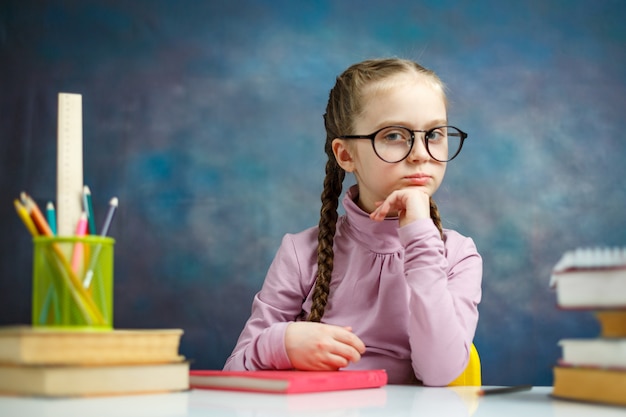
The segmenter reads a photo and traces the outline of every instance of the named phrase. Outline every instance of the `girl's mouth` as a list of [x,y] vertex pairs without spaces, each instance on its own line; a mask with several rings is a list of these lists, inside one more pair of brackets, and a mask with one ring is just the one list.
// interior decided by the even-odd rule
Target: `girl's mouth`
[[430,180],[430,176],[423,174],[416,174],[414,175],[408,176],[404,178],[404,179],[412,185],[422,186],[426,185],[429,181]]

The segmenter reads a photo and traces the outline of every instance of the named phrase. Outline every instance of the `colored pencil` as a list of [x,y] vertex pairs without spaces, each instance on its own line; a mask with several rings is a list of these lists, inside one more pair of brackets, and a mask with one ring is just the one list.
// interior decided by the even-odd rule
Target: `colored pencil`
[[18,215],[27,228],[31,235],[35,237],[39,235],[39,233],[28,211],[24,205],[17,199],[14,200],[14,205],[16,209]]
[[51,201],[47,203],[46,208],[46,217],[51,230],[52,230],[53,235],[57,235],[56,214],[56,213],[54,205]]
[[[78,276],[82,275],[81,269],[81,265],[84,252],[84,245],[80,242],[76,242],[74,245],[71,265],[73,270]],[[85,237],[87,230],[87,216],[86,212],[82,212],[77,225],[76,232],[76,237]]]
[[83,188],[83,199],[84,209],[87,214],[87,216],[89,227],[89,235],[97,235],[94,212],[93,208],[92,197],[90,189],[86,184]]
[[[94,274],[94,270],[102,247],[101,243],[95,247],[91,258],[88,269],[83,280],[83,285],[85,289],[89,289]],[[119,202],[118,197],[113,197],[110,201],[109,206],[103,227],[100,236],[103,237],[107,236],[114,215],[118,206]]]
[[32,219],[40,234],[46,236],[53,236],[52,231],[45,218],[41,211],[33,199],[26,193],[22,192],[20,196],[23,203]]
[[110,201],[109,205],[109,209],[107,213],[103,227],[100,235],[104,237],[108,234],[112,220],[118,206],[119,202],[118,198],[117,197],[113,197]]

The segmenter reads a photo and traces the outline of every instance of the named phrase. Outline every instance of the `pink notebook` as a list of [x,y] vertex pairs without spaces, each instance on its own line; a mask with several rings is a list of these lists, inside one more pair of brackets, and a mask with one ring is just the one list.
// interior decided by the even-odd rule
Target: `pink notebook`
[[370,388],[376,388],[386,385],[388,380],[386,370],[356,370],[322,371],[273,370],[251,371],[190,370],[190,387],[200,389],[215,389],[240,391],[276,393],[300,393],[330,391]]

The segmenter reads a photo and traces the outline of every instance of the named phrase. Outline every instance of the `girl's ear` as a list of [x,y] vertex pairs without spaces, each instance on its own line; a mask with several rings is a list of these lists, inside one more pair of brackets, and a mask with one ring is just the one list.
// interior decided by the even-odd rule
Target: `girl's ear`
[[338,164],[344,171],[349,172],[354,172],[354,162],[352,154],[353,151],[347,146],[347,141],[340,139],[334,139],[332,142],[332,149],[336,160]]

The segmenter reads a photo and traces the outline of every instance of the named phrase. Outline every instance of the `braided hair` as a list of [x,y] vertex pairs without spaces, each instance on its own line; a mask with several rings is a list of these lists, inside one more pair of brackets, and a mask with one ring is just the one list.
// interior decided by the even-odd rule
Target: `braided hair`
[[[336,80],[335,86],[331,89],[324,119],[326,134],[325,151],[328,158],[325,170],[326,175],[323,184],[318,232],[317,263],[317,275],[313,293],[311,310],[307,320],[314,322],[321,322],[330,292],[330,283],[333,269],[334,255],[333,247],[338,215],[337,209],[346,172],[336,162],[332,147],[332,141],[339,136],[353,134],[353,121],[364,109],[364,91],[368,86],[385,81],[400,73],[415,73],[423,76],[443,93],[444,85],[435,73],[412,61],[396,58],[381,59],[367,60],[353,65],[344,71]],[[443,240],[442,226],[437,206],[431,197],[430,202],[430,215]]]

